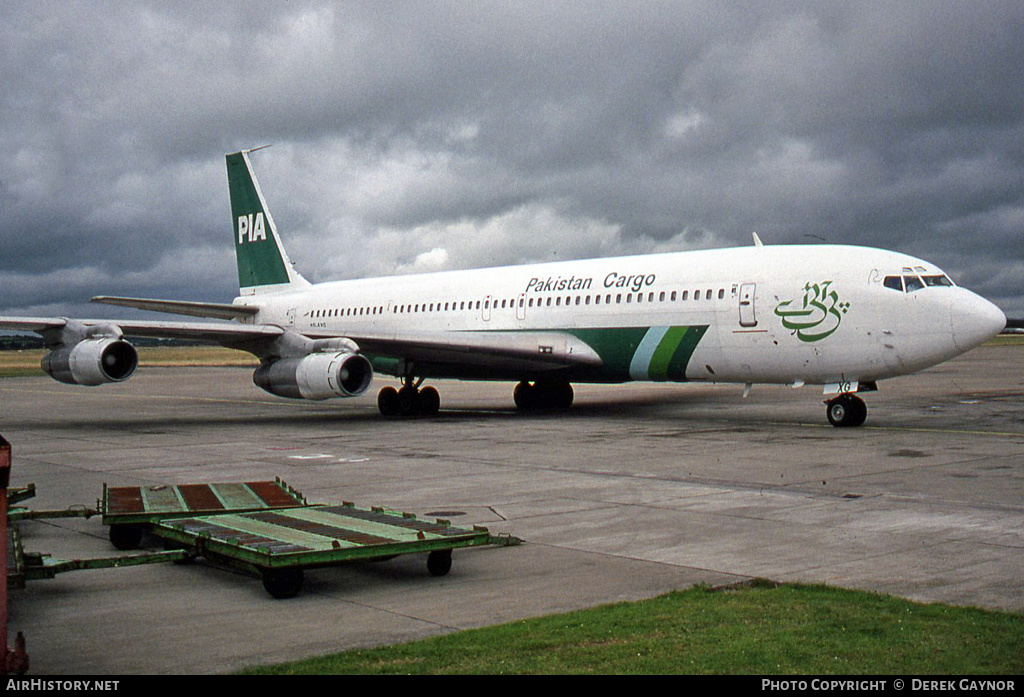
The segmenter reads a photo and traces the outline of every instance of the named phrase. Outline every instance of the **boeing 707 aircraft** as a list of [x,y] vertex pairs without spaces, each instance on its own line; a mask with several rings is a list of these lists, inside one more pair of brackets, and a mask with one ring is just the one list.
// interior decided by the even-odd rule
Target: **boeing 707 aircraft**
[[751,247],[573,261],[310,284],[293,268],[252,168],[248,150],[226,155],[240,295],[230,304],[100,296],[94,302],[229,321],[127,321],[0,317],[0,328],[33,331],[43,336],[49,349],[41,367],[57,381],[91,386],[127,380],[137,369],[137,353],[125,336],[199,339],[250,352],[261,360],[252,378],[261,389],[281,397],[315,400],[361,396],[369,389],[374,372],[398,377],[402,387],[385,386],[377,396],[382,415],[437,414],[441,398],[426,378],[514,381],[514,402],[519,409],[566,409],[573,403],[573,382],[618,384],[630,381],[706,381],[744,384],[765,383],[824,386],[827,419],[835,426],[859,426],[868,413],[859,393],[877,389],[877,381],[927,368],[970,350],[1001,332],[1007,319],[995,305],[952,282],[942,270],[921,259],[880,249],[831,245],[763,245],[756,235]]

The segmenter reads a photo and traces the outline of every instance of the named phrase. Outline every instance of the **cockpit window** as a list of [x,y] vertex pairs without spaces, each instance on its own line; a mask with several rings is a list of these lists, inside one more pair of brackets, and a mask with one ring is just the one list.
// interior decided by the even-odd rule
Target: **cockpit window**
[[924,288],[925,286],[918,276],[914,275],[904,275],[903,279],[905,283],[906,292],[910,293]]
[[[937,273],[933,272],[929,273],[922,267],[904,267],[901,275],[888,275],[883,278],[883,286],[896,291],[910,293],[927,288],[940,287],[954,287],[955,285],[947,275],[941,272]],[[878,274],[873,278],[877,282]]]
[[884,278],[883,285],[887,288],[889,288],[903,293],[903,287],[902,280],[900,276],[887,276]]
[[953,285],[952,281],[944,274],[938,275],[925,275],[921,277],[926,286],[932,287],[939,286],[945,286],[949,287]]

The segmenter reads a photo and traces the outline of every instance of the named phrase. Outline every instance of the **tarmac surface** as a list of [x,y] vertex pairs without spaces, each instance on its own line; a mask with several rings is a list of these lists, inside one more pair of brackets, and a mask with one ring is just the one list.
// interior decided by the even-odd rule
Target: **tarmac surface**
[[[95,505],[105,482],[111,486],[243,481],[280,477],[313,502],[384,506],[424,516],[440,514],[462,528],[477,524],[524,539],[520,547],[456,550],[451,573],[439,579],[428,575],[423,555],[307,572],[303,593],[289,600],[273,600],[257,579],[204,562],[71,572],[11,592],[10,636],[24,630],[34,675],[214,673],[352,648],[392,643],[611,602],[644,598],[696,584],[729,584],[757,577],[874,590],[918,600],[1024,611],[1024,346],[987,346],[925,373],[881,383],[879,393],[867,394],[868,422],[859,430],[829,427],[818,388],[755,387],[745,400],[740,385],[672,385],[576,386],[576,404],[568,414],[520,415],[513,409],[510,384],[438,382],[443,409],[437,418],[382,420],[371,397],[312,404],[275,399],[252,386],[249,369],[231,368],[175,369],[145,368],[127,383],[93,388],[65,386],[44,378],[0,379],[0,431],[13,446],[12,487],[35,482],[39,494],[25,504],[36,510]],[[25,549],[67,559],[116,555],[100,522],[95,518],[21,522]]]

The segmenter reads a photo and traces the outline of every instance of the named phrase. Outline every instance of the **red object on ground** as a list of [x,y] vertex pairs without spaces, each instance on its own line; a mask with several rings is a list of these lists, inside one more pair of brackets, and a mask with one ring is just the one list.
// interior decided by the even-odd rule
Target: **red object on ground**
[[8,560],[8,507],[7,492],[10,478],[11,462],[11,447],[8,441],[0,434],[0,557],[3,561],[4,567],[3,572],[0,576],[0,674],[23,673],[28,670],[28,656],[25,650],[25,640],[21,631],[17,633],[15,649],[9,649],[7,642],[8,598],[7,570]]

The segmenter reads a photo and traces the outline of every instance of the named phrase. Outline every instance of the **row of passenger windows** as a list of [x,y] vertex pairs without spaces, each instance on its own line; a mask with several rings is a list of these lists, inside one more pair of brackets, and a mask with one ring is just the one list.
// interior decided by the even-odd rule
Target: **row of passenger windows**
[[[725,298],[725,288],[716,289],[699,289],[692,292],[685,290],[680,292],[672,291],[603,294],[589,295],[550,296],[542,298],[484,299],[486,300],[403,304],[395,305],[392,309],[394,314],[437,312],[513,309],[518,305],[519,308],[578,306],[687,301],[691,299],[695,300],[711,300],[716,296],[720,300]],[[316,318],[381,315],[386,311],[382,306],[352,308],[338,308],[315,310],[310,313],[311,317]]]
[[309,313],[310,317],[317,318],[351,316],[376,315],[383,314],[385,310],[381,307],[376,306],[374,307],[344,308],[338,308],[318,310],[314,310]]

